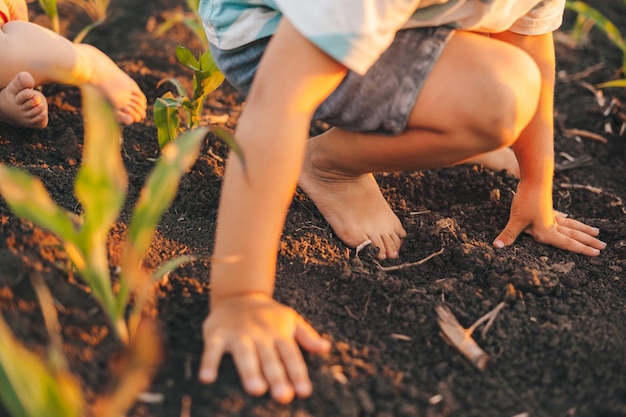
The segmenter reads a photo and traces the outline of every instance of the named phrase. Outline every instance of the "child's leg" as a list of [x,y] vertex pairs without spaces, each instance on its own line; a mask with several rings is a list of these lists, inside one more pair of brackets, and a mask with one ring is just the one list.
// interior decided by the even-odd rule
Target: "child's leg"
[[517,178],[520,178],[520,171],[518,162],[513,151],[510,147],[503,148],[480,155],[465,161],[464,164],[474,164],[481,165],[488,169],[496,171],[506,171],[511,175]]
[[34,89],[35,84],[32,76],[26,72],[20,72],[4,89],[0,90],[0,120],[23,127],[34,128],[43,128],[47,126],[48,122],[48,111],[47,102],[42,93]]
[[21,71],[29,72],[37,85],[49,83],[60,83],[76,85],[87,83],[95,86],[109,99],[116,110],[120,121],[129,124],[145,118],[146,98],[139,86],[110,59],[103,53],[92,46],[85,44],[74,44],[67,39],[40,26],[27,22],[13,21],[0,26],[0,61],[3,65],[0,69],[0,89],[5,86]]
[[410,112],[407,128],[403,133],[393,136],[351,132],[335,128],[309,141],[306,159],[299,185],[309,195],[340,238],[348,245],[354,247],[369,239],[379,250],[380,259],[396,256],[401,240],[405,233],[395,215],[386,204],[370,172],[419,170],[443,167],[467,161],[471,158],[510,146],[532,117],[537,107],[540,81],[538,68],[527,54],[500,41],[470,33],[458,32],[451,39],[434,66]]

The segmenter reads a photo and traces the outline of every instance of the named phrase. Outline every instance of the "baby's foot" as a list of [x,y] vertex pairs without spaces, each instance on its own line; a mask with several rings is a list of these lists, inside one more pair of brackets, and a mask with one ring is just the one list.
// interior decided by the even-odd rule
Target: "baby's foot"
[[143,120],[146,115],[146,97],[136,82],[116,65],[108,56],[98,49],[88,44],[76,44],[85,59],[91,63],[92,70],[91,75],[87,81],[89,84],[93,85],[105,94],[111,102],[115,109],[120,122],[126,124],[131,124]]
[[481,165],[490,170],[497,171],[505,170],[510,174],[517,178],[520,177],[519,165],[512,148],[505,147],[473,158],[463,163],[468,164],[474,164]]
[[299,185],[313,201],[339,238],[347,245],[354,248],[369,240],[377,251],[377,257],[382,260],[388,258],[397,258],[399,249],[406,234],[399,219],[391,209],[382,194],[372,174],[353,177],[332,173],[315,168],[311,162],[307,160],[299,179]]
[[22,127],[44,129],[48,123],[48,109],[47,102],[44,96],[41,92],[34,89],[35,83],[33,78],[29,72],[20,72],[11,80],[7,86],[0,91],[0,120]]

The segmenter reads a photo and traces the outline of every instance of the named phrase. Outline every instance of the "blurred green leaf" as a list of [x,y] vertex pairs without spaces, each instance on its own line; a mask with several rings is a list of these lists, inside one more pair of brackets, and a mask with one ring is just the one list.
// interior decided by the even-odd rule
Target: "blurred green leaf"
[[77,235],[74,215],[63,210],[52,200],[41,181],[18,168],[0,165],[0,192],[13,212],[19,216],[30,220],[54,233],[63,239],[76,240]]
[[16,417],[30,417],[53,416],[76,417],[81,415],[83,400],[79,382],[65,369],[51,369],[44,359],[26,349],[18,342],[2,317],[0,315],[0,388],[0,397],[9,412]]
[[154,121],[157,128],[157,134],[159,147],[162,148],[169,143],[175,141],[180,132],[180,126],[181,124],[179,111],[180,105],[180,100],[174,98],[169,91],[168,93],[162,97],[155,100],[153,112]]

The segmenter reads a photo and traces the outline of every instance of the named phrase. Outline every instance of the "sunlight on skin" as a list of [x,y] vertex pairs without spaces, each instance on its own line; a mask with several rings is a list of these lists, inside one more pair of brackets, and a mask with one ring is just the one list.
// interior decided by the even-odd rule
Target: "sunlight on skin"
[[108,56],[98,49],[88,44],[76,44],[48,29],[29,22],[16,20],[3,24],[0,28],[0,37],[3,47],[0,51],[0,60],[3,64],[0,74],[0,87],[5,87],[21,71],[27,71],[33,78],[37,86],[50,83],[59,83],[79,86],[89,84],[99,89],[109,100],[117,111],[118,120],[122,123],[129,124],[142,120],[146,117],[147,100],[137,83],[112,61]]

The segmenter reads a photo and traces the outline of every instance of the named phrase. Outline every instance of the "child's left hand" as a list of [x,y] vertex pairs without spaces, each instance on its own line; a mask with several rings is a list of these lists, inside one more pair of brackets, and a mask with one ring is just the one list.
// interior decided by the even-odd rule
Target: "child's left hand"
[[606,247],[606,243],[596,238],[599,234],[599,229],[585,224],[576,220],[568,218],[563,214],[552,209],[551,196],[541,196],[529,186],[525,188],[522,181],[512,202],[510,218],[505,228],[493,242],[494,246],[500,248],[512,244],[522,232],[530,234],[537,242],[549,245],[572,252],[578,253],[589,256],[598,256],[602,250]]

